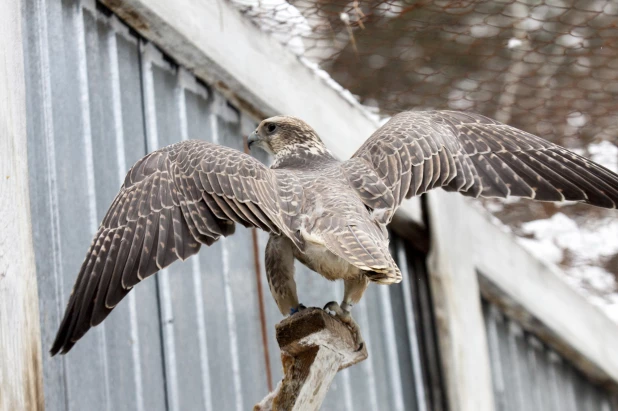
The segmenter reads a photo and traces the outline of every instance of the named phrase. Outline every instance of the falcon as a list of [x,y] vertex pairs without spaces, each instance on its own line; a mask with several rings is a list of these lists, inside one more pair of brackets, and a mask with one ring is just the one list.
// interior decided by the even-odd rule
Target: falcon
[[299,302],[294,277],[295,259],[329,280],[344,280],[343,303],[331,302],[324,306],[351,327],[361,348],[362,336],[350,313],[352,306],[360,300],[370,282],[381,284],[400,283],[402,276],[390,253],[387,226],[402,201],[437,187],[474,197],[522,197],[542,201],[576,201],[606,208],[615,208],[618,203],[618,175],[599,165],[546,140],[480,115],[451,111],[416,111],[397,114],[374,133],[351,158],[343,162],[335,158],[310,126],[296,117],[278,116],[263,120],[247,140],[250,148],[258,147],[272,154],[274,161],[270,169],[249,155],[230,148],[198,140],[183,141],[150,153],[132,167],[96,233],[79,273],[50,354],[65,353],[92,327],[98,325],[136,284],[179,259],[184,260],[197,253],[202,245],[211,245],[221,237],[233,234],[236,223],[270,232],[265,254],[266,272],[271,292],[281,313],[287,315],[304,308]]

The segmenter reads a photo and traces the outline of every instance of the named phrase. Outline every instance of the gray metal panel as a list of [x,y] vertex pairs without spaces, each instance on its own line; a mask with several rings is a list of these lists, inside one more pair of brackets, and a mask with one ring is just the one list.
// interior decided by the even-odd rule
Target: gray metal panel
[[518,365],[519,372],[518,381],[518,395],[519,401],[527,407],[527,409],[534,409],[535,402],[530,400],[530,393],[534,391],[535,387],[532,385],[533,377],[534,377],[532,371],[529,366],[527,349],[524,335],[521,329],[514,324],[511,330],[512,336],[510,345],[511,355],[514,358]]
[[65,407],[64,395],[60,395],[64,388],[62,377],[62,364],[57,362],[52,364],[46,354],[46,343],[52,339],[50,324],[57,324],[59,315],[55,297],[58,287],[57,281],[58,271],[56,254],[57,246],[55,212],[52,199],[43,187],[52,186],[54,179],[51,170],[55,169],[49,149],[50,143],[53,142],[51,134],[46,132],[50,108],[48,98],[49,79],[43,76],[43,65],[48,59],[46,42],[46,24],[41,23],[40,14],[35,11],[40,5],[34,1],[24,1],[24,16],[31,15],[39,30],[24,30],[24,66],[26,78],[26,100],[28,117],[27,126],[27,136],[39,135],[40,139],[38,144],[28,144],[29,175],[30,185],[38,184],[40,190],[31,190],[30,196],[31,212],[33,216],[33,240],[36,251],[35,256],[38,275],[45,270],[45,275],[38,276],[38,287],[47,290],[49,294],[42,296],[39,290],[39,303],[41,326],[41,336],[43,343],[43,378],[46,400],[57,407]]
[[[219,394],[227,388],[227,395],[206,399],[200,391],[204,389],[204,362],[195,361],[195,348],[200,346],[195,313],[197,309],[193,281],[186,281],[191,275],[191,265],[178,263],[170,267],[161,278],[170,285],[160,283],[162,305],[170,305],[167,321],[174,323],[165,326],[173,331],[164,334],[166,342],[167,383],[171,409],[194,409],[210,402],[217,409],[248,409],[261,399],[267,390],[256,287],[251,232],[243,227],[237,227],[236,234],[214,247],[221,254],[199,266],[215,268],[214,272],[201,279],[202,286],[209,289],[212,281],[216,283],[214,299],[201,299],[207,302],[207,316],[220,315],[225,322],[214,327],[205,327],[205,333],[218,341],[205,344],[219,350],[215,355],[208,355],[209,369],[217,378],[208,378],[210,383],[218,386],[210,389]],[[147,124],[151,124],[149,134],[157,136],[148,151],[179,141],[179,135],[194,139],[209,134],[213,141],[242,150],[239,113],[227,105],[221,97],[215,94],[210,102],[186,90],[182,83],[183,76],[152,47],[148,47],[143,59]],[[217,304],[224,312],[214,314],[210,308]],[[198,117],[211,118],[197,129],[199,122]],[[148,120],[151,112],[155,120]]]
[[[89,117],[92,152],[93,176],[95,189],[94,194],[96,205],[96,222],[100,221],[107,211],[107,207],[115,196],[121,184],[121,175],[127,171],[123,155],[118,155],[119,151],[124,151],[124,147],[118,147],[119,140],[124,134],[117,124],[115,105],[119,104],[118,93],[113,90],[119,90],[118,75],[112,76],[112,70],[118,73],[117,60],[113,63],[111,53],[118,53],[110,46],[115,40],[116,34],[107,22],[97,21],[95,16],[87,9],[83,13],[85,36],[86,65],[88,80],[88,95]],[[113,408],[124,407],[137,408],[137,401],[142,401],[142,396],[135,394],[141,391],[141,380],[134,378],[140,365],[135,363],[131,346],[131,335],[127,331],[137,324],[131,324],[128,299],[113,311],[111,318],[105,324],[105,340],[100,343],[106,353],[108,390],[119,394],[113,396],[108,394],[109,406]],[[142,133],[134,136],[126,136],[127,139],[137,139],[141,146],[140,152],[144,151],[144,137]],[[123,135],[116,136],[117,132]]]
[[403,403],[406,410],[417,410],[417,397],[413,366],[412,351],[410,350],[408,325],[406,319],[406,309],[403,290],[408,284],[399,283],[388,288],[391,298],[392,310],[394,323],[399,325],[395,329],[397,356],[399,361],[400,377],[403,385],[402,389]]
[[497,410],[524,411],[534,410],[543,411],[612,411],[611,394],[607,391],[588,380],[569,363],[534,337],[525,332],[514,322],[500,312],[496,306],[484,301],[483,304],[494,385],[494,395]]
[[[212,392],[208,351],[208,336],[211,331],[206,326],[206,310],[203,293],[204,281],[208,287],[208,278],[204,278],[199,258],[195,258],[187,263],[190,267],[190,272],[182,275],[171,275],[170,280],[172,308],[174,316],[177,368],[182,371],[178,374],[178,384],[182,389],[180,409],[185,409],[183,402],[187,400],[186,395],[195,397],[190,399],[193,403],[192,408],[212,410]],[[210,122],[211,111],[207,100],[209,91],[196,88],[195,92],[182,87],[184,84],[177,84],[179,89],[177,99],[182,140],[190,138],[202,138],[212,141]],[[178,76],[179,81],[184,77]]]
[[[175,264],[158,273],[157,278],[162,314],[164,349],[166,368],[166,380],[169,409],[175,410],[197,408],[204,403],[201,377],[200,362],[194,360],[194,347],[199,347],[198,334],[193,331],[197,329],[195,311],[196,311],[191,272],[192,265],[187,262]],[[181,129],[179,103],[182,91],[177,85],[177,78],[174,68],[162,61],[160,67],[151,60],[151,54],[155,54],[157,50],[151,49],[151,53],[144,53],[142,61],[143,67],[144,98],[148,140],[147,151],[152,151],[181,140]]]
[[[234,372],[239,374],[241,387],[242,399],[239,410],[252,409],[253,405],[264,397],[264,392],[268,390],[260,319],[252,235],[249,229],[237,225],[235,234],[223,241],[224,259],[223,275],[226,281],[226,297],[228,304],[228,315],[234,315],[234,323],[230,322],[230,334],[233,350],[237,357],[234,361]],[[243,151],[243,141],[241,131],[240,113],[226,103],[220,103],[218,110],[218,143]],[[215,98],[216,102],[224,100]]]
[[223,244],[219,242],[201,251],[199,257],[202,274],[203,300],[205,305],[205,316],[208,348],[209,368],[211,379],[211,385],[213,410],[225,409],[236,410],[235,392],[237,388],[234,376],[230,371],[232,362],[230,337],[228,323],[228,316],[226,304],[225,285],[222,273],[223,272],[222,251]]
[[[236,392],[242,389],[239,385],[239,377],[230,372],[233,359],[231,350],[232,342],[228,320],[229,316],[227,307],[228,301],[225,291],[226,283],[223,276],[225,269],[223,261],[223,242],[219,241],[212,246],[202,250],[199,257],[202,274],[202,283],[206,317],[206,328],[208,344],[208,354],[211,377],[211,389],[214,394],[212,400],[214,410],[237,410]],[[245,275],[252,275],[248,269]]]
[[[172,286],[185,290],[189,299],[188,292],[193,290],[195,302],[195,328],[186,327],[183,334],[196,334],[191,339],[197,338],[197,343],[185,344],[183,335],[178,333],[177,351],[180,358],[184,358],[183,362],[195,362],[191,368],[178,368],[186,375],[180,378],[196,378],[202,382],[204,407],[195,406],[195,409],[235,409],[235,385],[233,376],[227,372],[232,359],[229,347],[228,316],[225,301],[225,287],[222,274],[223,268],[223,246],[221,241],[210,247],[203,247],[198,258],[192,259],[192,283],[174,276],[170,278]],[[217,131],[216,126],[217,120],[211,103],[213,98],[209,91],[198,85],[193,78],[191,89],[185,87],[179,101],[182,121],[186,124],[181,125],[182,139],[202,139],[215,142]],[[184,321],[183,316],[192,315],[189,309],[184,315],[176,306],[184,303],[173,294],[176,323]],[[180,86],[187,86],[185,79],[192,80],[181,71],[179,78]],[[182,108],[184,100],[184,116]]]
[[[378,289],[379,285],[374,284],[370,284],[363,300],[359,305],[365,304],[367,313],[367,322],[363,331],[365,337],[368,341],[368,348],[372,351],[368,361],[371,361],[374,372],[374,376],[378,402],[379,406],[391,410],[396,409],[395,404],[395,399],[392,394],[392,376],[390,368],[388,348],[388,342],[384,339],[385,331],[384,316],[380,293]],[[369,342],[372,344],[370,347]]]
[[[33,215],[38,217],[34,225],[37,253],[43,339],[43,347],[46,352],[52,341],[85,251],[95,228],[120,185],[120,176],[126,172],[126,160],[133,162],[146,153],[142,129],[138,55],[136,39],[131,42],[111,28],[111,21],[97,20],[93,11],[68,3],[25,2],[28,28],[27,58],[30,71],[28,77],[30,161],[35,167],[31,177]],[[156,409],[164,405],[163,386],[163,370],[160,357],[158,307],[154,290],[145,284],[115,310],[100,330],[94,329],[68,357],[44,358],[44,380],[48,409],[99,409],[110,408]],[[138,338],[151,342],[139,352]],[[129,314],[130,301],[142,309]],[[152,393],[145,402],[142,395],[144,388]],[[150,370],[144,377],[141,373],[142,365]]]
[[[56,183],[51,194],[57,198],[57,210],[60,263],[59,283],[60,287],[59,306],[63,308],[70,293],[75,276],[78,271],[96,225],[94,218],[96,211],[92,206],[94,201],[93,194],[89,187],[89,178],[92,174],[87,150],[90,139],[89,131],[84,123],[84,111],[88,109],[87,102],[81,100],[84,84],[80,75],[81,51],[80,44],[73,39],[84,36],[79,31],[81,9],[59,2],[47,3],[48,35],[53,41],[48,41],[49,55],[54,57],[50,62],[49,71],[51,90],[50,101],[53,117],[53,143],[55,147],[54,155]],[[84,344],[76,348],[73,356],[65,360],[65,374],[71,376],[67,380],[68,407],[72,409],[83,409],[88,407],[87,398],[94,410],[106,408],[107,379],[97,381],[98,376],[106,374],[107,366],[105,353],[101,348],[105,328],[89,334]],[[84,368],[78,364],[90,364]],[[46,275],[39,271],[38,276]],[[57,363],[63,359],[54,359]]]
[[[392,241],[394,255],[402,273],[403,278],[401,286],[391,289],[392,301],[399,301],[398,307],[394,309],[403,311],[402,320],[395,322],[403,324],[399,328],[406,330],[400,333],[399,340],[404,341],[409,340],[408,344],[398,344],[398,347],[408,348],[399,355],[404,358],[409,357],[408,361],[402,363],[402,373],[404,401],[409,409],[416,409],[420,411],[426,411],[432,408],[427,388],[431,382],[425,381],[421,353],[423,341],[420,335],[416,335],[419,331],[426,336],[432,336],[432,330],[422,330],[422,301],[414,301],[431,297],[419,290],[417,282],[421,277],[423,273],[417,272],[416,268],[423,269],[423,264],[414,259],[413,255],[406,250],[404,241],[397,238]],[[425,362],[428,362],[429,353],[425,353]],[[432,372],[427,368],[426,375]],[[436,411],[440,407],[436,404]],[[414,291],[418,293],[413,296]]]
[[[162,349],[159,302],[156,281],[151,278],[146,280],[138,287],[110,314],[110,318],[124,317],[128,314],[114,313],[124,304],[129,305],[129,315],[131,319],[131,338],[129,342],[133,357],[133,363],[139,365],[135,370],[136,387],[142,390],[135,393],[138,398],[137,409],[152,410],[164,409],[166,401],[164,364],[161,355]],[[120,109],[121,116],[122,144],[117,140],[117,147],[124,147],[124,167],[120,167],[119,178],[123,179],[126,172],[134,163],[146,153],[140,61],[141,60],[138,39],[130,36],[127,29],[116,22],[115,27],[120,33],[115,36],[116,42],[118,66],[118,87],[120,91],[120,105],[115,106]],[[126,329],[119,324],[110,336],[109,345],[112,338],[127,340]]]
[[[263,232],[259,232],[258,237],[258,243],[260,258],[260,265],[262,268],[262,280],[264,296],[264,304],[267,327],[266,326],[268,341],[268,348],[270,360],[270,366],[272,377],[271,383],[274,388],[282,378],[283,373],[279,347],[276,341],[275,334],[275,324],[279,322],[283,317],[271,295],[266,275],[264,258],[266,245],[269,237],[267,233]],[[265,155],[262,155],[263,159],[267,159]]]
[[60,322],[61,310],[58,301],[62,287],[61,281],[59,224],[57,211],[55,151],[51,94],[51,74],[49,68],[49,57],[48,34],[45,2],[38,0],[29,0],[24,2],[24,50],[26,80],[26,89],[29,177],[30,181],[30,197],[39,297],[43,359],[43,373],[44,393],[47,406],[53,409],[67,409],[65,370],[64,361],[52,360],[46,352],[54,339],[55,326]]

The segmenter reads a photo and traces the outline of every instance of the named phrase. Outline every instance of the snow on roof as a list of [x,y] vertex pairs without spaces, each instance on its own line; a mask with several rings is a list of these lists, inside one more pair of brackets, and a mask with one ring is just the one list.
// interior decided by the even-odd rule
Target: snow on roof
[[288,47],[290,51],[297,55],[302,55],[306,52],[303,42],[303,37],[311,33],[311,28],[307,20],[296,7],[290,4],[285,0],[230,0],[233,5],[250,18],[264,31],[269,33],[277,40]]
[[358,98],[332,78],[329,73],[320,68],[318,64],[305,57],[305,48],[303,42],[303,37],[308,36],[312,30],[307,20],[297,8],[284,0],[229,0],[233,5],[252,20],[262,30],[268,33],[294,54],[298,56],[300,62],[310,70],[327,85],[338,93],[346,101],[359,109],[359,111],[378,126],[380,124],[381,118],[376,108],[362,105]]
[[611,317],[618,322],[618,299],[616,279],[611,273],[599,266],[604,261],[618,254],[618,219],[610,217],[590,222],[585,226],[578,225],[574,220],[562,213],[556,213],[551,218],[531,221],[522,225],[523,232],[533,236],[532,239],[520,238],[519,242],[538,258],[558,264],[569,258],[569,266],[563,268],[567,275],[565,280],[585,295],[589,300],[598,305]]

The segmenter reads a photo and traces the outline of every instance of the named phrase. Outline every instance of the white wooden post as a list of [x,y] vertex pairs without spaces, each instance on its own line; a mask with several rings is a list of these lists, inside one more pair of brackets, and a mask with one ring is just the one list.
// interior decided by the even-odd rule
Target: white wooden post
[[318,411],[337,372],[367,359],[367,346],[358,351],[351,331],[341,322],[319,308],[309,308],[282,321],[276,325],[277,340],[281,349],[284,377],[275,390],[254,407],[254,411]]
[[39,311],[29,201],[26,132],[26,104],[21,22],[21,1],[4,1],[0,15],[0,410],[42,410],[44,406],[42,382]]
[[429,193],[429,225],[431,232],[431,248],[429,260],[429,267],[442,362],[448,395],[449,409],[456,411],[494,411],[494,406],[489,356],[474,258],[477,245],[470,236],[474,228],[470,226],[470,213],[459,205],[466,199],[440,190]]

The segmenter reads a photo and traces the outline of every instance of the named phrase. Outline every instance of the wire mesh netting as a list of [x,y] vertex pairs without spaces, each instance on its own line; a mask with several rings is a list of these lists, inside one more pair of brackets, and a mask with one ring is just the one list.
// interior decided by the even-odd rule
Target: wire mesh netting
[[358,96],[363,104],[376,107],[385,115],[408,109],[428,108],[466,110],[481,113],[552,140],[559,136],[573,141],[564,142],[571,147],[583,146],[596,139],[615,140],[618,132],[618,2],[614,0],[395,1],[391,0],[341,1],[301,0],[288,2],[273,0],[237,0],[245,12],[258,21],[262,29],[270,32],[294,51],[318,63],[340,84]]
[[[618,0],[422,0],[416,1],[378,0],[230,0],[261,28],[286,45],[291,51],[316,64],[365,104],[385,116],[404,110],[450,109],[477,112],[535,134],[585,155],[618,172]],[[488,199],[486,206],[517,233],[541,241],[532,245],[533,250],[542,250],[571,274],[570,280],[612,305],[618,321],[618,300],[614,277],[618,275],[618,242],[609,240],[618,237],[618,227],[614,213],[579,205],[560,206],[526,201],[505,203]],[[549,222],[544,225],[525,225],[521,223],[541,219]],[[564,226],[572,226],[575,231],[566,232]]]

